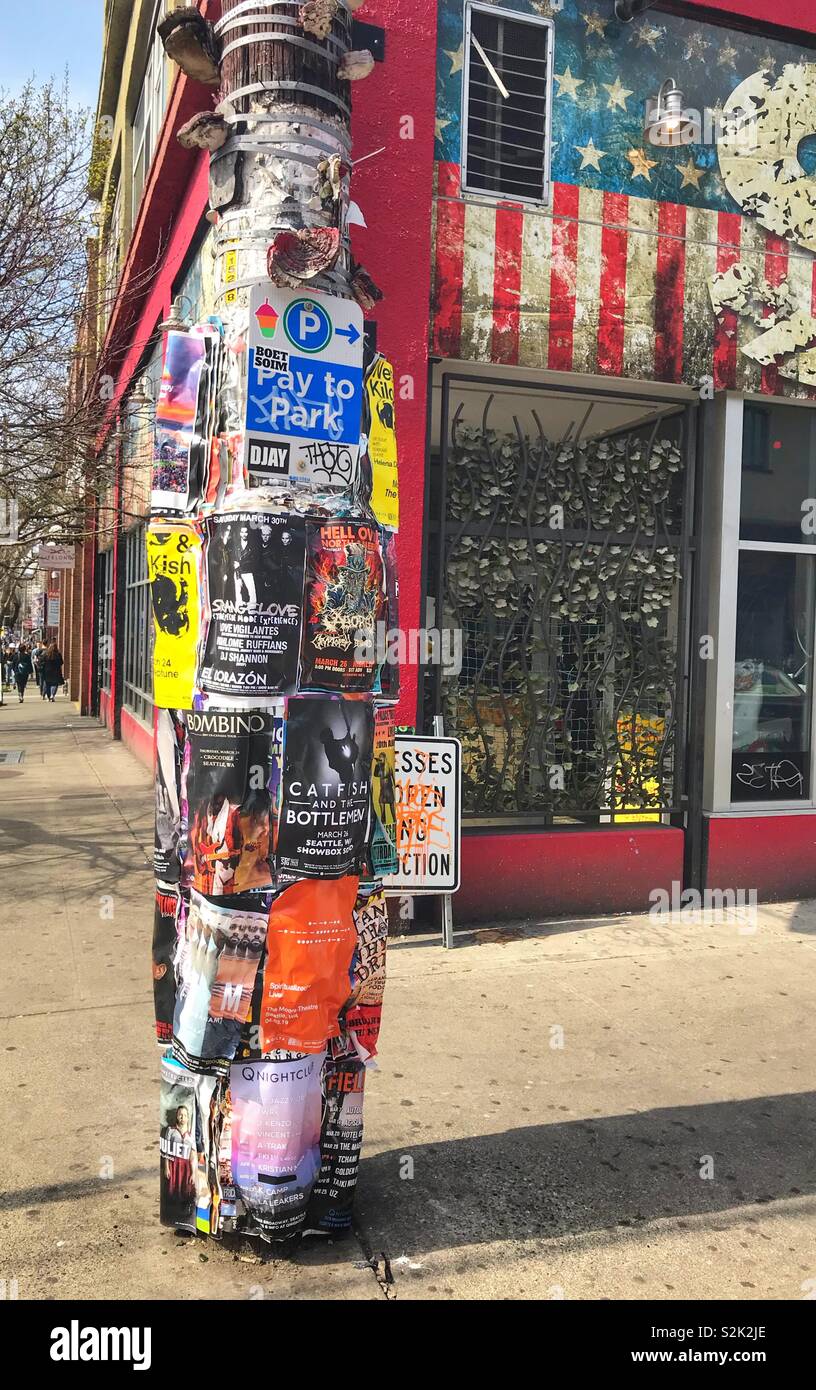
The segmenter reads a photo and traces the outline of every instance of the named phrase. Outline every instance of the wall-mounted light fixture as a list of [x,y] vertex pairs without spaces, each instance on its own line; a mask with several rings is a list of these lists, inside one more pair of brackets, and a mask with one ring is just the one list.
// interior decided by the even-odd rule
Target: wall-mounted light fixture
[[186,302],[189,307],[190,302],[184,295],[174,297],[169,315],[159,326],[160,332],[177,331],[187,331],[190,326],[186,319],[183,306]]
[[648,141],[653,145],[674,147],[689,143],[693,137],[695,128],[694,123],[685,113],[685,102],[683,94],[671,77],[663,83],[656,98],[647,99],[644,133]]
[[653,6],[658,0],[615,0],[614,7],[614,17],[618,20],[626,23],[630,22],[638,15]]

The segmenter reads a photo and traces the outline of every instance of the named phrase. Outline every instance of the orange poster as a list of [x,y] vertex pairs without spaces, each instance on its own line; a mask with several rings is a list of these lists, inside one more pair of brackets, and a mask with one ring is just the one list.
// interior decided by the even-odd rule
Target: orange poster
[[350,968],[357,940],[357,931],[353,917],[359,881],[355,875],[336,880],[299,880],[277,897],[270,910],[261,1017],[261,1046],[264,1053],[277,1049],[313,1053],[322,1052],[328,1039],[339,1035],[338,1013],[351,994]]

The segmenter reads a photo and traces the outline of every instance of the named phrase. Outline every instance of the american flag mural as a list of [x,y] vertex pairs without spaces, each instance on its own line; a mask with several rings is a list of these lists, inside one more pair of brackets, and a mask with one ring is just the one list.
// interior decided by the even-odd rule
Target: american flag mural
[[552,108],[552,186],[549,206],[538,207],[462,194],[460,162],[464,6],[452,0],[440,12],[432,350],[443,357],[692,385],[709,378],[715,387],[813,397],[814,390],[783,378],[775,365],[761,365],[741,351],[757,334],[756,322],[729,309],[715,315],[710,290],[713,279],[740,261],[750,263],[770,287],[786,282],[799,308],[816,317],[816,263],[812,250],[764,229],[735,202],[722,181],[714,141],[672,149],[648,145],[643,132],[645,102],[669,75],[682,83],[686,108],[712,112],[711,125],[734,89],[753,72],[765,71],[770,81],[788,63],[816,60],[816,52],[659,12],[648,12],[628,27],[611,20],[611,4],[517,0],[508,9],[553,17],[555,38]]

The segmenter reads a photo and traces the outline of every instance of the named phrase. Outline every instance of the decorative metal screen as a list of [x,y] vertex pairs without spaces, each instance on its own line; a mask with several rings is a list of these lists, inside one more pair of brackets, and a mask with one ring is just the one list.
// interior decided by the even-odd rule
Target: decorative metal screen
[[653,819],[680,808],[687,591],[681,581],[691,553],[684,526],[690,483],[687,464],[689,416],[685,409],[635,399],[593,398],[519,385],[491,390],[477,379],[443,378],[442,449],[434,472],[437,525],[432,567],[441,622],[461,634],[461,671],[436,669],[429,677],[434,708],[444,714],[446,731],[462,739],[465,810],[473,817],[534,817],[546,820]]

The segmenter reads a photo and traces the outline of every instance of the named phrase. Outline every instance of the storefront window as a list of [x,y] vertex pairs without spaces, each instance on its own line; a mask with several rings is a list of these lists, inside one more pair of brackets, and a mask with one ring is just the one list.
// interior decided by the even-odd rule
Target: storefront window
[[807,527],[807,499],[816,499],[816,412],[795,406],[745,404],[744,414],[740,538],[791,545],[813,544],[816,537]]
[[808,519],[816,505],[816,414],[798,406],[746,404],[744,415],[733,717],[731,794],[733,802],[807,801],[811,799],[812,693],[813,650],[816,631],[816,553]]
[[441,403],[441,449],[432,480],[436,544],[431,550],[430,578],[443,629],[461,638],[460,668],[431,672],[425,713],[442,713],[446,731],[462,741],[464,807],[470,817],[482,819],[534,818],[544,823],[605,823],[612,820],[658,821],[677,808],[682,772],[676,752],[685,729],[682,702],[683,609],[680,601],[685,519],[685,410],[634,400],[579,398],[519,381],[498,392],[475,377],[454,378]]
[[111,690],[113,643],[114,554],[111,549],[98,555],[97,606],[98,638],[98,689],[109,695]]
[[144,721],[152,724],[153,714],[152,675],[153,627],[147,571],[145,526],[139,526],[125,536],[125,601],[123,705]]
[[740,554],[738,592],[733,734],[732,793],[734,801],[808,798],[810,777],[810,725],[816,560],[813,556],[748,550]]

